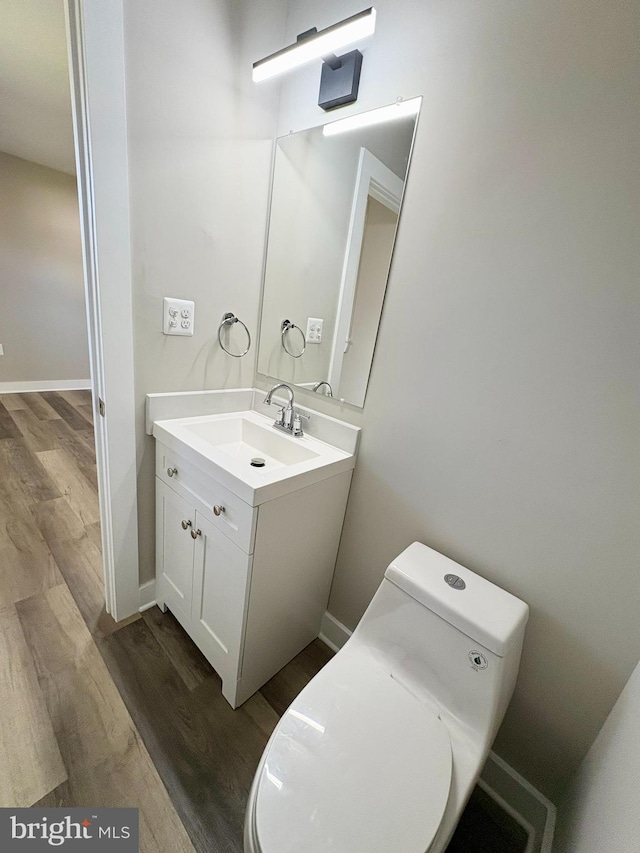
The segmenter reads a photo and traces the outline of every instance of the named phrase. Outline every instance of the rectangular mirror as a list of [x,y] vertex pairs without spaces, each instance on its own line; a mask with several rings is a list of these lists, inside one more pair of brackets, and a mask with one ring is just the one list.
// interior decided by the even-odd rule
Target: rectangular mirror
[[[366,393],[420,105],[421,99],[399,103],[406,109],[386,110],[392,119],[330,135],[320,126],[278,138],[276,145],[258,350],[258,372],[268,378],[303,387],[362,408]],[[381,115],[373,111],[357,117],[365,122]],[[338,122],[323,127],[338,129]]]

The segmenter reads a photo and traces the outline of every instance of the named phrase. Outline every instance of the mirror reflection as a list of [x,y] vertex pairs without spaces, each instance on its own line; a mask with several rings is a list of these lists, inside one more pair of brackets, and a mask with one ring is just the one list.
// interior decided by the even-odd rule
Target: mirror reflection
[[324,135],[322,125],[277,139],[261,315],[258,368],[261,374],[360,406],[364,403],[392,255],[418,112],[408,116],[400,110],[396,119],[334,135]]

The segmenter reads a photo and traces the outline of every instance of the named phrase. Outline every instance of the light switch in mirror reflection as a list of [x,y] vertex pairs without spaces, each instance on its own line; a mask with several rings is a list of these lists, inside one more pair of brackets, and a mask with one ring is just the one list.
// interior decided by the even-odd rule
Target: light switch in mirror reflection
[[[418,117],[417,114],[333,136],[323,136],[322,126],[301,131],[276,140],[267,249],[263,287],[257,371],[264,376],[311,390],[317,383],[324,383],[318,391],[361,408],[364,404]],[[310,318],[323,318],[322,343],[305,347],[304,332]],[[283,340],[283,322],[286,318],[297,327],[291,341]]]

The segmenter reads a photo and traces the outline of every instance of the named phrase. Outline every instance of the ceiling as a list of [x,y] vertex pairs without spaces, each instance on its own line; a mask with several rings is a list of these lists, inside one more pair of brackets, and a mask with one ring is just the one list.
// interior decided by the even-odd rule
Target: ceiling
[[66,38],[63,0],[0,0],[0,151],[8,153],[71,174],[75,173],[73,129],[68,74]]

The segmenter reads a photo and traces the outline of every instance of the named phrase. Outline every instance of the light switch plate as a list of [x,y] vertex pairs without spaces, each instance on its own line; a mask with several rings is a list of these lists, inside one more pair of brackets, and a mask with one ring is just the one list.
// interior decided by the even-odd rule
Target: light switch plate
[[163,301],[163,333],[166,335],[175,335],[192,336],[194,332],[195,303],[192,301],[174,298],[165,297]]

